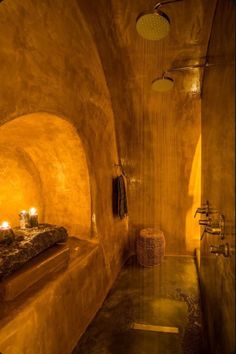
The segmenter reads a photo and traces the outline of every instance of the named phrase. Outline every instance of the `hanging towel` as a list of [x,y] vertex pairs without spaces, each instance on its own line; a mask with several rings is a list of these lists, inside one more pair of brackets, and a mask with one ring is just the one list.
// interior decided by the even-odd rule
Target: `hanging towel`
[[114,179],[113,180],[113,211],[114,215],[118,215],[121,219],[125,217],[126,216],[128,212],[127,205],[127,201],[125,183],[124,178],[121,174],[120,176]]
[[127,208],[127,201],[125,183],[124,178],[121,174],[118,178],[118,212],[119,216],[121,219],[125,217],[126,216],[128,211]]

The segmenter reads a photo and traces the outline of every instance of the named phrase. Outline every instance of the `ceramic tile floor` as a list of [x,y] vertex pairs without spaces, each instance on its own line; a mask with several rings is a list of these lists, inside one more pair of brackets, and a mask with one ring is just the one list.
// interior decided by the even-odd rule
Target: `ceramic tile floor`
[[[102,307],[75,348],[72,354],[201,354],[206,353],[202,346],[202,336],[201,314],[199,300],[199,292],[196,268],[194,258],[186,256],[166,256],[162,264],[152,268],[144,268],[139,266],[135,257],[130,258],[122,270],[119,276]],[[175,327],[179,333],[165,333],[131,328],[135,323],[156,326]]]

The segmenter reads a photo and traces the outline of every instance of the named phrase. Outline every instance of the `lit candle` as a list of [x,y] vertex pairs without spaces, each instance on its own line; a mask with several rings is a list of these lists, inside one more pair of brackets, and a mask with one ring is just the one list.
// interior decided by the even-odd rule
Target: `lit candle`
[[10,224],[6,221],[4,221],[0,226],[0,243],[9,244],[13,242],[15,238],[15,236],[13,230],[11,228]]
[[29,211],[29,218],[30,226],[33,227],[37,227],[38,225],[38,218],[37,209],[33,207],[33,209],[32,207]]
[[3,230],[7,230],[11,229],[10,225],[7,221],[3,221],[1,225],[0,224],[0,229]]
[[27,211],[23,210],[19,213],[19,217],[20,229],[30,228],[28,227],[30,227],[29,220],[29,213]]

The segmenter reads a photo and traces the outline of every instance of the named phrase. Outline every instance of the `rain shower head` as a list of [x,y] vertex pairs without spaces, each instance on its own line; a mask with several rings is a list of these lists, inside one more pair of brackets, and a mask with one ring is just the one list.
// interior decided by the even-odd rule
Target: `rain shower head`
[[167,76],[166,75],[171,72],[178,71],[185,71],[192,70],[198,68],[206,68],[214,65],[216,64],[211,64],[207,62],[203,64],[196,64],[188,66],[178,67],[173,67],[163,73],[162,77],[159,77],[153,80],[152,83],[152,89],[157,92],[166,92],[172,89],[174,85],[174,81],[171,77]]
[[180,1],[184,1],[182,0],[171,0],[169,1],[161,2],[155,5],[152,11],[146,12],[141,13],[138,17],[136,21],[136,29],[140,36],[148,40],[159,40],[167,36],[169,32],[170,26],[170,20],[168,16],[163,12],[159,10],[159,6],[160,7],[166,4],[175,2]]
[[161,92],[166,92],[172,89],[172,88],[174,84],[174,80],[171,78],[163,75],[162,77],[155,79],[152,83],[152,88],[154,91]]
[[158,10],[153,10],[152,14],[147,12],[140,14],[136,21],[136,29],[140,36],[148,40],[159,40],[167,36],[169,32],[170,25],[170,21],[167,15],[164,13]]

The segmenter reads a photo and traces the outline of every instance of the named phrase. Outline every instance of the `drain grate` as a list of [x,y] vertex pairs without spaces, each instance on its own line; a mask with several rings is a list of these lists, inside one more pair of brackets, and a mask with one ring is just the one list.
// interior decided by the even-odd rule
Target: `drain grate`
[[179,334],[179,330],[178,327],[163,326],[153,325],[138,323],[133,323],[131,326],[131,328],[137,330],[150,331],[155,332],[170,333]]

